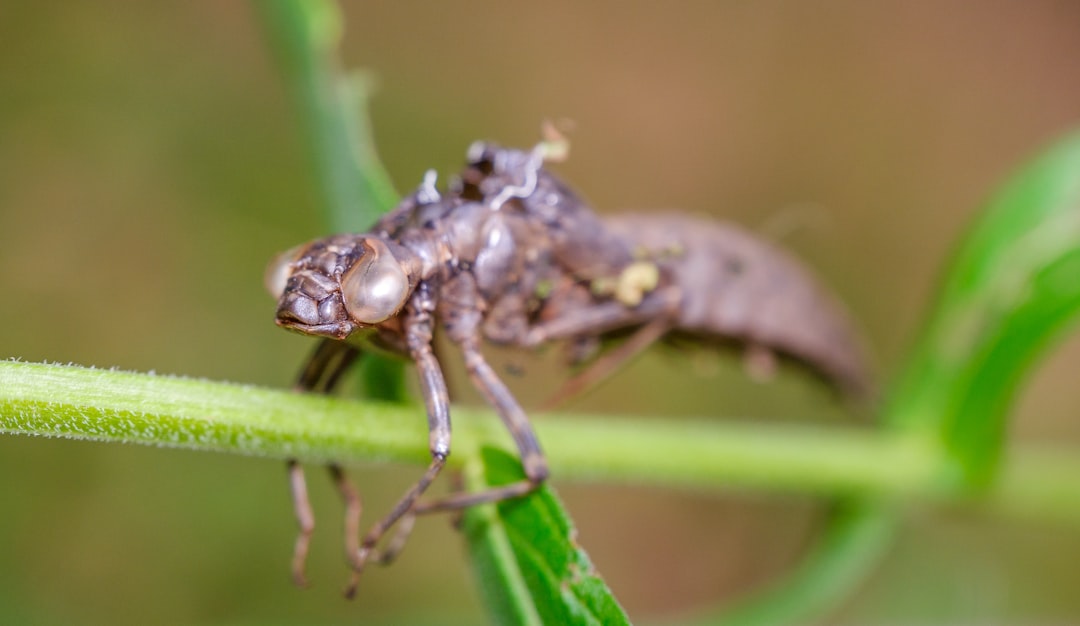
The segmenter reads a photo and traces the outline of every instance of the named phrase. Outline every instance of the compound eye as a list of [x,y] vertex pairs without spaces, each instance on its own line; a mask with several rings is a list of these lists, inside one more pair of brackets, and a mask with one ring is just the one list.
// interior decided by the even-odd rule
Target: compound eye
[[273,298],[280,299],[283,295],[289,279],[292,273],[293,265],[302,254],[305,245],[299,245],[277,255],[272,259],[264,274],[264,285]]
[[397,313],[405,304],[411,289],[408,276],[405,271],[383,243],[375,239],[367,239],[367,247],[357,263],[342,276],[341,285],[343,301],[348,314],[354,321],[364,324],[374,324],[384,321]]

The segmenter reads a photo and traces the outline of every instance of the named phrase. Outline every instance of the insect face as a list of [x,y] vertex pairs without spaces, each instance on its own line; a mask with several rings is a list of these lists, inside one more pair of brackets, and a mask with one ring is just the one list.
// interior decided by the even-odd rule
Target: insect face
[[306,334],[343,339],[359,329],[380,323],[396,315],[405,304],[415,285],[416,278],[410,270],[416,265],[407,250],[396,245],[397,257],[388,245],[377,237],[343,235],[320,240],[290,250],[276,257],[268,269],[265,277],[266,287],[278,300],[276,324]]

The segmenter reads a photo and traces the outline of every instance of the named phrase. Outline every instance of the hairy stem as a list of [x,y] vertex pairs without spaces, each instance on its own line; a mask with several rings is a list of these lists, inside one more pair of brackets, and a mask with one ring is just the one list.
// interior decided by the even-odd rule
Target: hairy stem
[[[702,490],[742,487],[823,495],[907,496],[962,503],[1032,518],[1080,521],[1080,458],[1051,450],[1017,450],[1008,458],[999,482],[979,499],[951,490],[941,451],[923,441],[864,429],[766,425],[715,419],[672,419],[561,414],[540,417],[535,422],[557,479],[644,483]],[[98,441],[121,442],[314,461],[391,461],[426,463],[428,459],[426,425],[421,407],[309,395],[227,383],[78,367],[0,361],[0,432]],[[488,412],[455,406],[455,447],[450,464],[460,468],[484,444],[514,450],[497,419]]]

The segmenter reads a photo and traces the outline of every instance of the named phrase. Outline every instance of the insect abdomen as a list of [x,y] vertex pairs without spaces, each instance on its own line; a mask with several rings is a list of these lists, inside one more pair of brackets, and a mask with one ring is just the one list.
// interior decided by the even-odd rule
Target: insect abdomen
[[843,307],[820,285],[819,281],[789,254],[733,224],[676,214],[626,214],[605,218],[607,226],[639,248],[647,250],[668,277],[681,291],[681,300],[674,323],[677,331],[742,343],[753,348],[764,348],[801,360],[843,389],[862,393],[869,387],[867,364],[863,348]]

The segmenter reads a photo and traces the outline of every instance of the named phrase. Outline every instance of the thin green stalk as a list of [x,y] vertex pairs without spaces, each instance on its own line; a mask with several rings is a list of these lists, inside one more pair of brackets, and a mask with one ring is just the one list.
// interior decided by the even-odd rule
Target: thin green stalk
[[830,526],[814,548],[794,570],[771,585],[717,616],[711,616],[700,622],[725,626],[758,626],[789,623],[798,624],[816,623],[827,616],[839,598],[846,596],[878,561],[891,544],[898,520],[894,507],[881,501],[842,501],[834,506]]
[[[421,464],[428,462],[426,423],[421,407],[310,395],[226,383],[77,367],[0,361],[0,433],[131,443],[314,461],[396,461]],[[941,454],[908,438],[851,428],[785,427],[711,419],[696,420],[561,414],[541,417],[535,422],[557,480],[602,480],[706,490],[751,487],[769,490],[841,496],[918,497],[944,501],[955,497],[940,476]],[[1011,455],[998,484],[974,503],[1000,511],[1034,518],[1080,521],[1080,459],[1063,454],[1017,450]],[[451,465],[459,468],[485,444],[514,450],[499,421],[487,411],[454,407],[455,435]]]
[[[256,4],[262,13],[268,35],[282,67],[287,86],[293,94],[305,129],[312,162],[320,184],[322,217],[330,232],[362,232],[397,204],[399,197],[376,152],[368,109],[372,79],[362,71],[347,72],[340,67],[339,52],[343,31],[341,10],[336,3],[323,0],[266,0]],[[373,352],[362,354],[357,372],[364,397],[401,402],[407,398],[402,363]]]
[[337,232],[358,232],[367,228],[381,215],[397,203],[398,195],[375,152],[367,110],[370,81],[362,72],[345,73],[340,67],[338,52],[343,31],[342,16],[336,3],[319,0],[268,0],[255,4],[261,11],[275,50],[286,75],[287,84],[294,95],[303,121],[307,127],[311,152],[321,187],[326,222]]

